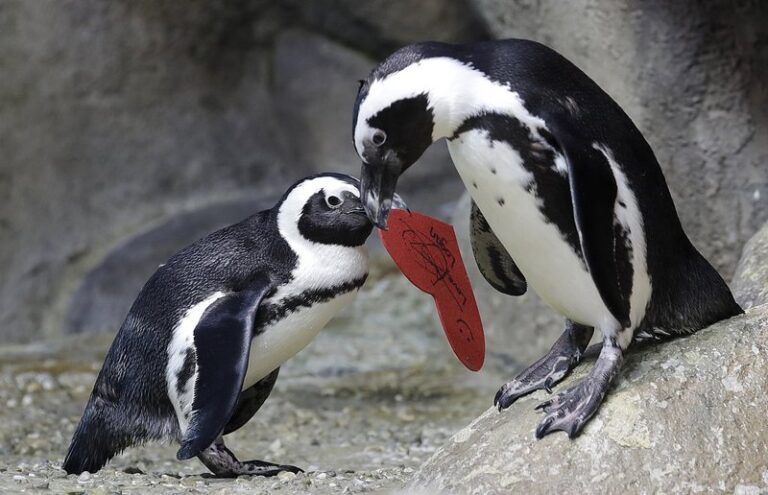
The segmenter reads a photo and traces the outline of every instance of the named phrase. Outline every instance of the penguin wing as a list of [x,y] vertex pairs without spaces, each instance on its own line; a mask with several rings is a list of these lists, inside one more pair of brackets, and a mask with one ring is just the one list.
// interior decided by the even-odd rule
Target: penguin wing
[[493,231],[474,201],[472,201],[470,219],[470,240],[476,263],[483,277],[498,291],[513,296],[523,295],[527,289],[527,281],[516,265],[514,261]]
[[555,142],[563,153],[567,164],[571,196],[574,212],[574,217],[585,261],[591,276],[603,301],[608,309],[621,325],[626,328],[630,326],[628,301],[622,295],[619,284],[618,269],[615,257],[614,211],[617,194],[617,186],[610,163],[605,155],[595,147],[594,139],[586,138],[574,129],[571,121],[560,116],[555,116],[550,119],[545,119],[549,130],[553,135]]
[[235,411],[241,391],[247,368],[253,331],[254,318],[263,297],[271,287],[267,275],[260,275],[244,290],[223,296],[209,306],[194,330],[194,343],[197,359],[197,373],[192,410],[192,418],[176,455],[179,460],[189,459],[211,445],[222,432]]

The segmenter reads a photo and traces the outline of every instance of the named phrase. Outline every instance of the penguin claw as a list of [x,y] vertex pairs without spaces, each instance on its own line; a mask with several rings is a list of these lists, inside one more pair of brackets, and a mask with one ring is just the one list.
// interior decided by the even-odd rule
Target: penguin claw
[[600,387],[598,383],[593,383],[592,377],[588,377],[580,383],[558,394],[554,397],[538,405],[535,409],[543,411],[546,415],[537,428],[535,433],[537,440],[556,431],[563,431],[572,439],[580,434],[584,426],[595,413],[599,407],[605,392],[604,387]]
[[495,395],[494,404],[500,411],[507,408],[518,399],[537,390],[545,390],[551,394],[553,386],[561,381],[578,363],[583,351],[582,346],[577,342],[582,342],[585,347],[591,335],[591,330],[577,329],[570,327],[553,346],[548,353],[528,368],[523,371],[511,381],[503,385]]
[[548,376],[545,381],[543,385],[543,387],[550,395],[552,392],[551,386],[555,383],[554,382],[551,376]]
[[555,367],[548,370],[548,374],[544,378],[535,379],[523,376],[526,374],[540,375],[541,367],[534,371],[539,371],[539,373],[532,374],[530,369],[525,371],[517,378],[503,385],[496,394],[494,401],[494,406],[497,406],[500,411],[507,408],[518,399],[537,390],[545,390],[551,394],[553,385],[563,379],[568,370],[561,368],[555,362]]
[[[495,405],[493,406],[498,406],[499,400],[502,394],[503,387],[499,389],[495,395],[493,404]],[[500,410],[502,409],[500,408],[499,408]]]
[[254,460],[250,461],[245,461],[240,463],[241,465],[236,475],[254,475],[266,477],[270,477],[275,476],[282,472],[290,472],[296,474],[302,473],[305,471],[297,466],[289,465],[280,465],[258,460]]

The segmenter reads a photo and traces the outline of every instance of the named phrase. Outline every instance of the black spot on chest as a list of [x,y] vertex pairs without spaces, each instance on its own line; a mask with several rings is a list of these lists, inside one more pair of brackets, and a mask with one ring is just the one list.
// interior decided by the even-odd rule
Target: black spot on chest
[[[567,175],[559,172],[555,165],[555,160],[558,156],[554,142],[549,134],[543,131],[540,138],[533,135],[528,127],[512,116],[494,113],[484,113],[466,119],[458,128],[450,139],[454,140],[462,134],[471,130],[483,130],[487,132],[489,146],[493,147],[495,142],[504,142],[517,151],[520,155],[524,169],[532,174],[533,178],[525,187],[528,192],[540,198],[539,209],[548,222],[554,224],[571,247],[583,261],[583,256],[574,218],[570,188]],[[498,163],[495,168],[507,166],[503,163]],[[514,204],[509,210],[510,214],[514,214]],[[497,201],[503,207],[503,201]]]
[[196,362],[196,355],[193,347],[189,347],[186,351],[184,361],[182,366],[177,373],[177,380],[176,387],[178,395],[185,393],[187,383],[194,373]]
[[308,290],[292,296],[287,297],[281,300],[279,304],[269,303],[262,305],[257,312],[255,319],[255,335],[262,333],[265,327],[270,325],[296,311],[302,308],[308,308],[316,304],[324,303],[336,297],[360,288],[366,280],[367,276],[363,276],[354,280],[326,288]]
[[614,237],[615,241],[614,250],[614,257],[616,264],[618,280],[619,292],[622,302],[626,307],[630,307],[630,299],[633,287],[633,282],[634,268],[632,264],[633,254],[633,250],[630,238],[630,231],[617,222],[614,226]]

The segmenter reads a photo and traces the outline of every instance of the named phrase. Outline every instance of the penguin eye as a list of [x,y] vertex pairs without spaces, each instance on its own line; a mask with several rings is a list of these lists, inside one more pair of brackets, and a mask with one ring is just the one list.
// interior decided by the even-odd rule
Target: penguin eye
[[333,209],[338,208],[341,204],[342,202],[340,198],[336,196],[332,195],[327,197],[326,198],[326,203],[329,207]]
[[385,132],[379,129],[377,129],[374,133],[372,137],[372,141],[375,146],[379,146],[383,145],[386,141],[387,136]]

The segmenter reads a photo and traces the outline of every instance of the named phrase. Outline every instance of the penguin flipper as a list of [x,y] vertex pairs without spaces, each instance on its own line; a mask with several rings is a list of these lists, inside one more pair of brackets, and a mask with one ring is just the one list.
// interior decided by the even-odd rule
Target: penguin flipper
[[527,283],[525,278],[506,249],[496,236],[485,218],[473,200],[472,200],[470,218],[470,239],[474,257],[480,272],[490,285],[500,292],[513,296],[523,295],[527,289]]
[[622,327],[626,328],[630,326],[628,298],[623,297],[619,284],[618,268],[615,256],[614,212],[618,189],[612,169],[605,154],[595,147],[594,140],[580,136],[568,119],[556,116],[545,119],[548,129],[554,138],[555,144],[562,152],[567,163],[569,182],[575,222],[579,236],[583,254],[590,274],[605,305]]
[[237,406],[234,412],[222,433],[225,435],[237,430],[247,423],[260,408],[269,396],[272,390],[278,376],[280,368],[276,368],[273,372],[268,375],[249,388],[241,392]]
[[267,276],[259,276],[247,289],[224,296],[211,304],[194,330],[194,343],[197,359],[197,373],[191,419],[176,456],[181,461],[195,456],[213,443],[225,428],[236,408],[247,369],[255,315],[262,299],[271,286]]

